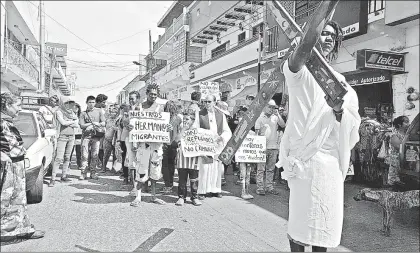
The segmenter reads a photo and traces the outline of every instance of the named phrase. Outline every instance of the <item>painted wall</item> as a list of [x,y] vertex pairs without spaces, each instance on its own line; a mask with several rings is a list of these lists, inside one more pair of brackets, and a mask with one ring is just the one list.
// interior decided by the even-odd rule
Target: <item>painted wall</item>
[[419,15],[419,2],[417,1],[386,1],[386,8],[387,10],[385,16],[385,23],[387,24],[395,22],[405,18],[408,18],[417,15]]
[[[191,37],[193,36],[202,29],[212,22],[221,15],[235,5],[239,3],[239,1],[208,1],[204,0],[202,1],[197,1],[189,8],[190,12],[190,21],[189,19]],[[197,16],[197,10],[199,9],[200,14]]]
[[[38,9],[39,1],[32,1],[36,6],[32,5],[29,1],[13,1],[13,3],[26,23],[32,33],[35,37],[38,42],[39,40],[39,20],[37,20],[38,13]],[[45,12],[48,13],[48,11],[46,8]]]

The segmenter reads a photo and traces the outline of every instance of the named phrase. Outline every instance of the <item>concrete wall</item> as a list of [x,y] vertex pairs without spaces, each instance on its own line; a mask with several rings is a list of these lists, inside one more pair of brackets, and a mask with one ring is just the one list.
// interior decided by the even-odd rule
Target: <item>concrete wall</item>
[[[38,9],[37,7],[39,3],[39,1],[32,1],[36,6],[32,5],[29,1],[13,1],[13,3],[26,23],[32,33],[35,37],[38,42],[39,42],[39,22],[37,19],[38,13]],[[46,13],[48,13],[48,10],[45,10]]]
[[[197,32],[198,32],[212,22],[221,15],[228,10],[238,3],[240,1],[208,1],[204,0],[202,1],[197,1],[189,8],[190,12],[190,21],[189,19],[190,31],[191,37],[195,36]],[[201,14],[197,15],[197,12],[198,8]]]
[[417,1],[386,1],[386,6],[385,23],[388,24],[400,21],[401,20],[412,17],[416,15],[419,15],[419,2]]

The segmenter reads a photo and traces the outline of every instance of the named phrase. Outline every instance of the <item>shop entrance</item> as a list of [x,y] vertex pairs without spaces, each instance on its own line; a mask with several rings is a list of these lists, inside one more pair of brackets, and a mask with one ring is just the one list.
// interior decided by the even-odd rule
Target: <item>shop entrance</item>
[[379,121],[379,122],[388,123],[392,116],[393,110],[393,92],[391,82],[383,82],[385,83],[380,83],[365,85],[353,86],[358,96],[359,102],[359,113],[361,117],[366,117],[373,118]]

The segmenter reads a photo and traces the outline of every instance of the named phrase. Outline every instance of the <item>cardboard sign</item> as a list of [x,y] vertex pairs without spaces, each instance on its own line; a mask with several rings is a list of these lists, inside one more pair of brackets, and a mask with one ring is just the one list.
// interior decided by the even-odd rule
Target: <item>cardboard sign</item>
[[256,163],[265,163],[266,161],[266,137],[264,136],[254,136],[248,135],[241,145],[240,147],[235,154],[235,162]]
[[[283,60],[276,62],[275,69],[268,80],[264,84],[254,100],[246,114],[244,115],[221,154],[219,155],[219,159],[226,165],[230,164],[231,160],[245,138],[247,134],[254,125],[257,119],[261,115],[263,109],[275,93],[279,86],[284,83],[285,78],[282,72],[282,66],[284,62],[296,47],[299,42],[299,36],[303,35],[302,30],[293,19],[281,5],[279,0],[266,1],[267,8],[271,9],[274,19],[278,23],[280,28],[291,44],[287,53]],[[322,57],[318,51],[314,47],[312,56],[306,64],[306,66],[322,89],[333,101],[337,101],[338,96],[343,97],[346,91],[342,85],[334,75],[326,62]],[[325,17],[329,17],[335,8],[330,8],[330,12]],[[333,7],[338,2],[331,2]]]
[[129,134],[129,142],[146,142],[169,143],[170,141],[170,135],[167,130],[167,126],[169,123],[170,118],[170,114],[166,112],[155,112],[133,111],[129,111],[130,120],[130,124],[134,125],[133,129]]
[[183,153],[185,157],[210,156],[216,155],[220,153],[222,147],[217,142],[218,135],[213,132],[209,130],[200,128],[195,128],[197,129],[188,130],[184,132],[181,140],[181,146]]
[[199,89],[202,95],[201,94],[201,98],[205,98],[208,95],[214,95],[216,98],[216,100],[220,100],[220,94],[219,83],[217,82],[210,82],[206,81],[204,82],[200,82],[199,85]]

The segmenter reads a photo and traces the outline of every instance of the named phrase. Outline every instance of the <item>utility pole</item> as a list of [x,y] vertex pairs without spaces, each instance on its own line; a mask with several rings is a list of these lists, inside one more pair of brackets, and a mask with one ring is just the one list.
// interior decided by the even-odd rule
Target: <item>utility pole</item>
[[260,85],[261,79],[261,59],[262,49],[261,45],[262,41],[261,40],[263,36],[262,34],[263,32],[263,27],[261,26],[260,25],[258,33],[259,37],[258,42],[258,67],[257,72],[258,70],[257,88],[257,92],[259,92],[261,88],[261,83]]
[[[39,6],[40,24],[40,28],[39,32],[40,38],[40,63],[39,84],[38,89],[42,92],[44,92],[45,86],[45,63],[44,59],[45,45],[45,18],[44,5],[44,1],[40,0]],[[52,79],[51,75],[49,79]]]
[[154,66],[154,61],[152,53],[152,43],[151,30],[149,30],[149,47],[150,59],[149,63],[150,79],[150,84],[152,84],[153,76],[152,70]]
[[50,59],[50,67],[49,71],[50,75],[48,89],[48,95],[50,98],[51,94],[52,85],[53,81],[52,70],[54,66],[55,62],[55,48],[53,48],[52,53]]

